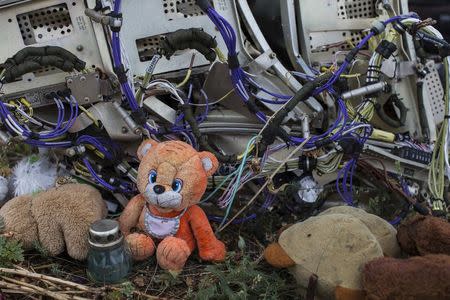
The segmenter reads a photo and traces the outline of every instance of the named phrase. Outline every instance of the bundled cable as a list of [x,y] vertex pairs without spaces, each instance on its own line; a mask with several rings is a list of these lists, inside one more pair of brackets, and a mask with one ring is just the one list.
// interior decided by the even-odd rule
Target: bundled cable
[[282,137],[286,142],[289,141],[289,136],[281,127],[281,123],[287,116],[299,103],[304,101],[308,99],[318,87],[329,80],[332,75],[330,74],[325,74],[314,79],[305,84],[294,96],[291,100],[290,100],[270,118],[266,126],[260,134],[262,136],[261,141],[261,146],[264,150],[275,141],[276,136]]
[[445,103],[446,115],[440,129],[434,148],[428,181],[429,188],[432,195],[435,200],[444,200],[445,182],[445,175],[450,176],[449,154],[448,153],[450,130],[449,120],[450,116],[450,110],[449,91],[450,87],[449,78],[449,70],[450,58],[448,58],[444,61],[445,77]]
[[201,53],[208,61],[213,62],[216,60],[217,55],[214,49],[217,47],[217,43],[214,37],[211,36],[200,28],[192,28],[188,29],[182,29],[166,34],[160,43],[161,50],[161,54],[165,56],[168,60],[178,50],[190,49],[194,49]]
[[207,136],[201,134],[195,117],[193,113],[191,105],[187,103],[182,105],[185,120],[190,126],[193,134],[201,148],[214,154],[221,163],[234,163],[238,160],[236,155],[225,155],[221,153],[216,150],[209,144]]
[[4,83],[12,82],[17,78],[27,73],[36,71],[46,66],[52,66],[60,69],[63,71],[70,72],[75,70],[82,71],[85,67],[86,63],[78,58],[70,52],[60,47],[54,46],[47,46],[43,47],[28,47],[23,49],[18,52],[11,58],[7,59],[5,63],[0,66],[5,70],[4,77]]

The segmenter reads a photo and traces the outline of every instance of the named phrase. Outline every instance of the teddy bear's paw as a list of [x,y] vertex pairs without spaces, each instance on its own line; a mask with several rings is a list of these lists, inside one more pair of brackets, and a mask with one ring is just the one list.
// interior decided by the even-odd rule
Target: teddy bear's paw
[[158,263],[160,267],[167,270],[176,271],[181,271],[183,268],[188,258],[191,253],[190,249],[185,241],[181,239],[173,237],[167,237],[160,243],[157,249],[157,257]]
[[129,246],[133,259],[137,261],[142,261],[149,258],[154,254],[155,250],[155,245],[152,239],[148,236],[144,234],[134,233],[127,236],[126,240]]
[[199,255],[202,260],[207,261],[219,262],[225,260],[226,253],[226,249],[224,243],[216,239],[216,240],[212,241],[208,244],[208,248],[204,249],[199,249]]

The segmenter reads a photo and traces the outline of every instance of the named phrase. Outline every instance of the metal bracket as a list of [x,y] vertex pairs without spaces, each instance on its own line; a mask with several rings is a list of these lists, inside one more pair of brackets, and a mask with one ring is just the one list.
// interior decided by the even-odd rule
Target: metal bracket
[[251,73],[255,75],[258,75],[264,72],[273,66],[278,62],[276,58],[277,57],[275,53],[270,50],[268,50],[259,56],[248,64],[248,67]]
[[103,96],[101,93],[101,88],[100,81],[98,73],[94,72],[95,73],[82,74],[66,77],[66,82],[67,86],[71,91],[78,103],[83,105],[97,102],[103,100]]

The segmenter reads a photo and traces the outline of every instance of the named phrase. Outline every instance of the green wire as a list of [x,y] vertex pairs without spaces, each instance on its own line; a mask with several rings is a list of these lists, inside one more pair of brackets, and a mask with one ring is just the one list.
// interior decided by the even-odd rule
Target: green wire
[[250,151],[249,150],[256,140],[258,136],[256,136],[249,140],[249,141],[247,145],[245,153],[242,159],[242,161],[238,169],[237,179],[236,181],[236,185],[233,190],[230,202],[228,206],[224,217],[219,227],[219,228],[223,226],[227,219],[231,210],[236,194],[239,188],[240,181],[244,168],[246,164],[247,158]]
[[235,170],[234,172],[230,174],[217,186],[215,190],[208,195],[205,199],[200,202],[200,203],[204,203],[211,199],[222,187],[230,178],[238,172],[238,170]]

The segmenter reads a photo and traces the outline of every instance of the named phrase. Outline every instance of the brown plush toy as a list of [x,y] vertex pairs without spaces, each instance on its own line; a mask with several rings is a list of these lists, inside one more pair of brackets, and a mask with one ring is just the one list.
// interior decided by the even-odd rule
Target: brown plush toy
[[399,227],[397,237],[399,243],[403,251],[410,255],[442,254],[450,255],[450,224],[448,221],[432,216],[427,216],[417,215],[404,221]]
[[78,260],[84,260],[87,255],[89,246],[88,241],[89,228],[92,223],[105,217],[107,212],[106,205],[98,191],[91,186],[80,184],[68,184],[33,195],[26,195],[13,198],[0,209],[0,217],[3,221],[5,226],[4,231],[13,238],[20,241],[25,249],[29,249],[38,244],[52,256],[62,253],[65,248],[71,257]]
[[366,299],[371,300],[408,299],[439,300],[450,299],[450,256],[444,255],[429,255],[421,257],[414,257],[407,259],[381,258],[373,260],[366,265],[363,272],[363,286],[366,293]]
[[406,220],[399,226],[397,238],[402,249],[405,253],[412,255],[425,255],[420,257],[413,257],[406,259],[378,258],[367,263],[363,271],[363,286],[366,293],[366,299],[382,300],[397,299],[450,299],[450,224],[445,220],[431,216],[423,216],[417,215]]
[[[315,299],[361,299],[363,295],[361,280],[361,272],[364,265],[372,259],[381,257],[385,254],[395,256],[400,252],[396,240],[396,230],[386,221],[357,208],[343,206],[332,208],[315,217],[310,218],[304,221],[293,225],[282,232],[279,237],[278,242],[272,244],[267,247],[264,254],[268,263],[276,267],[289,268],[301,288],[300,293],[318,297]],[[311,279],[316,277],[316,283],[311,286]]]
[[[162,268],[173,271],[181,271],[191,253],[197,248],[201,259],[207,261],[223,261],[226,253],[224,244],[216,238],[205,214],[197,204],[206,190],[208,176],[212,175],[218,167],[218,162],[215,156],[208,152],[198,152],[189,145],[178,141],[173,141],[158,143],[152,140],[145,140],[138,150],[138,156],[141,161],[138,172],[138,188],[141,193],[132,199],[126,207],[119,220],[121,230],[125,236],[135,260],[145,260],[154,254],[156,248],[157,262]],[[136,228],[138,232],[133,232]]]

